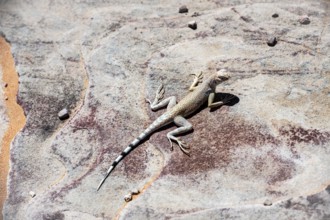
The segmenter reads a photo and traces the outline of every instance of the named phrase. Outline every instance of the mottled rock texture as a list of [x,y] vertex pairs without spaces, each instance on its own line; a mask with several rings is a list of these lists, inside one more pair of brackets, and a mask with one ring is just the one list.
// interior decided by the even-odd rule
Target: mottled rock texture
[[[8,196],[3,211],[4,219],[273,219],[330,219],[330,197],[329,192],[330,174],[330,61],[330,1],[324,1],[245,1],[173,1],[109,1],[85,0],[67,1],[7,0],[0,3],[0,30],[11,44],[20,80],[18,99],[27,116],[26,127],[16,136],[11,149],[11,167],[8,183]],[[191,73],[203,71],[206,75],[217,71],[224,67],[233,74],[230,80],[218,88],[219,92],[233,94],[239,98],[236,102],[211,112],[205,108],[189,119],[195,131],[181,138],[191,145],[191,157],[184,155],[177,146],[172,152],[165,134],[174,128],[170,126],[155,134],[138,148],[120,164],[98,193],[96,187],[111,163],[126,146],[163,111],[153,113],[145,102],[145,98],[152,98],[161,81],[166,85],[166,96],[175,95],[181,99],[192,81]],[[142,192],[126,204],[123,197],[136,187]],[[63,108],[69,109],[70,119],[61,122],[56,114]],[[272,47],[266,44],[270,36],[276,37],[278,43]],[[192,19],[198,23],[198,30],[192,30],[187,25]],[[182,5],[186,5],[190,12],[182,14],[177,12]],[[302,25],[298,20],[307,15],[311,23]],[[29,194],[30,190],[37,194],[33,199]],[[271,202],[272,206],[264,206],[264,201]]]

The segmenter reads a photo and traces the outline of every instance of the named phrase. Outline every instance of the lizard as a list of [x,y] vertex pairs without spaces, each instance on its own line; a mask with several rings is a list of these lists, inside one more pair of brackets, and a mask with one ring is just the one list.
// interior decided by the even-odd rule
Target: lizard
[[110,174],[122,159],[128,155],[132,150],[139,146],[142,141],[161,128],[173,122],[178,128],[167,133],[167,139],[169,140],[172,151],[173,149],[173,141],[176,142],[184,153],[189,155],[189,146],[177,137],[175,136],[191,131],[193,128],[191,123],[187,120],[185,118],[193,113],[201,107],[204,103],[208,102],[208,106],[210,109],[218,107],[227,103],[226,101],[222,101],[214,102],[215,98],[215,90],[217,85],[224,81],[228,80],[230,76],[226,70],[223,69],[213,74],[204,81],[203,80],[203,73],[195,74],[190,74],[195,76],[193,82],[190,87],[189,92],[182,100],[177,103],[175,95],[164,99],[163,100],[165,91],[163,84],[160,85],[157,91],[153,103],[149,99],[145,99],[149,104],[152,111],[157,111],[157,110],[167,106],[167,111],[159,117],[135,139],[129,144],[115,160],[107,171],[106,174],[97,187],[97,192]]

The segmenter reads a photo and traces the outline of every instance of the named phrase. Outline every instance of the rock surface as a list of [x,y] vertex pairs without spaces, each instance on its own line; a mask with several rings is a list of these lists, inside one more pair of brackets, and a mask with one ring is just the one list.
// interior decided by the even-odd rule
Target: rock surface
[[[154,1],[61,1],[11,0],[0,3],[0,30],[11,44],[20,80],[18,100],[27,115],[26,126],[16,137],[12,145],[7,199],[3,211],[4,219],[215,219],[330,219],[330,126],[328,122],[330,113],[330,25],[330,1],[300,1],[298,5],[291,1],[270,1],[261,4],[256,1],[218,1],[180,2],[189,8],[189,14],[179,14],[177,1],[169,1],[165,4]],[[152,98],[161,81],[166,85],[166,96],[175,95],[181,99],[192,81],[191,73],[213,73],[224,67],[233,74],[231,80],[218,88],[220,92],[236,95],[239,103],[225,106],[211,112],[205,108],[189,119],[195,131],[182,137],[191,147],[191,157],[187,157],[177,147],[171,152],[166,136],[172,126],[155,133],[120,164],[98,193],[95,189],[111,163],[126,146],[163,111],[154,114],[145,103],[145,98]],[[68,120],[61,122],[56,114],[66,106],[72,113]],[[141,193],[128,203],[123,202],[124,195],[137,187]],[[199,16],[194,18],[198,24],[198,30],[192,31],[186,25],[197,11]],[[0,120],[5,121],[4,99],[0,94]],[[270,47],[265,43],[271,35],[278,37],[276,47]],[[299,24],[299,18],[308,15],[310,24]],[[36,196],[31,198],[29,191],[35,192]],[[0,136],[5,128],[0,126]],[[275,12],[280,16],[273,18]]]

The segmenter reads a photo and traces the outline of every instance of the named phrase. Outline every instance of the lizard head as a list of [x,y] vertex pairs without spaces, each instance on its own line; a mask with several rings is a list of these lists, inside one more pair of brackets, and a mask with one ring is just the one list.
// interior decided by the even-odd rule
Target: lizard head
[[222,82],[228,80],[230,77],[229,73],[224,69],[219,70],[215,75],[214,73],[214,77],[213,79],[216,85],[217,85]]

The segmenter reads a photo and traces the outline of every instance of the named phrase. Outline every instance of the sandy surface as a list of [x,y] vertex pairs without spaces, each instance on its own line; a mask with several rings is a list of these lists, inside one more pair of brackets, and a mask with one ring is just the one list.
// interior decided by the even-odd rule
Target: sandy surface
[[[10,49],[10,45],[2,38],[0,38],[0,67],[2,68],[3,76],[2,81],[8,84],[8,86],[4,88],[4,93],[5,100],[7,112],[9,119],[9,125],[7,130],[1,142],[0,165],[0,207],[2,211],[4,201],[7,195],[7,190],[6,186],[9,167],[10,149],[10,145],[17,132],[22,129],[26,120],[22,108],[18,105],[16,101],[16,97],[18,90],[18,76],[15,70],[14,60],[11,53]],[[2,215],[0,217],[2,220]]]

